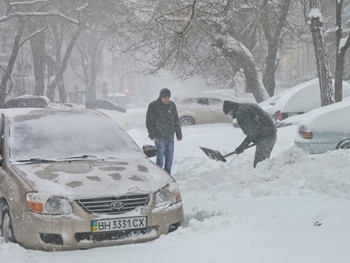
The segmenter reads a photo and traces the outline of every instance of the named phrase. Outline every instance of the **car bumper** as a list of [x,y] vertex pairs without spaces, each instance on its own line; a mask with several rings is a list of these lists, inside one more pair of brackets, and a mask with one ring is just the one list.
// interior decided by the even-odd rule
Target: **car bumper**
[[[182,201],[163,210],[158,212],[151,212],[144,214],[147,218],[147,228],[139,230],[116,231],[97,233],[92,233],[91,221],[97,219],[93,215],[83,211],[79,211],[79,216],[48,216],[34,213],[30,211],[26,211],[23,217],[23,223],[15,228],[15,234],[17,242],[24,247],[31,249],[37,249],[51,251],[73,250],[80,249],[136,243],[144,242],[153,240],[157,238],[162,234],[166,234],[175,230],[181,225],[183,218],[183,212]],[[130,217],[130,214],[120,214],[108,218],[121,218]]]
[[295,141],[294,144],[298,147],[311,154],[322,154],[328,152],[326,151],[331,151],[336,149],[337,143],[331,143],[317,142]]

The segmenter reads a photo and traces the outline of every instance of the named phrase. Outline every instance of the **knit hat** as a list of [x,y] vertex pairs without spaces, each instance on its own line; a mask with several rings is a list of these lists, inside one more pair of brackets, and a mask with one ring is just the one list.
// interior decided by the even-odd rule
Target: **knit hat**
[[231,109],[232,110],[233,110],[232,118],[236,118],[236,113],[240,105],[240,103],[235,102],[226,100],[225,102],[224,100],[223,107],[223,112],[227,115]]
[[223,106],[223,111],[225,114],[226,116],[228,113],[232,108],[232,103],[229,101],[224,101]]
[[166,96],[171,97],[171,93],[169,89],[165,88],[161,89],[161,90],[159,94],[159,97],[161,98],[164,97],[168,97]]

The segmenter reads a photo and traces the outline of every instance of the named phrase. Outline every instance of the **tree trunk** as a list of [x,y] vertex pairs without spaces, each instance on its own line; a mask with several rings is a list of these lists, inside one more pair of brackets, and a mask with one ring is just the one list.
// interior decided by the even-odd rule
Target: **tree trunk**
[[343,44],[341,43],[342,37],[342,16],[341,18],[342,7],[343,1],[342,0],[334,2],[336,3],[336,29],[335,33],[336,47],[336,58],[335,81],[335,102],[338,102],[342,100],[343,94],[342,80],[343,78],[344,68],[345,56],[346,52],[350,45],[350,35],[349,33],[347,37]]
[[19,20],[19,24],[17,33],[15,37],[13,46],[9,61],[4,74],[1,80],[0,87],[0,107],[2,108],[4,105],[5,100],[8,94],[7,93],[7,85],[11,77],[16,60],[20,49],[22,34],[23,36],[24,28],[26,23],[24,19],[20,18]]
[[261,102],[269,98],[269,96],[264,87],[260,79],[258,70],[255,62],[252,56],[244,52],[247,52],[243,48],[239,50],[231,49],[229,50],[223,47],[222,46],[222,51],[225,56],[229,57],[235,61],[240,61],[246,80],[246,86],[251,90],[254,97],[257,103]]
[[[46,61],[45,48],[45,32],[40,32],[42,33],[38,34],[32,38],[31,39],[31,46],[33,58],[33,64],[35,80],[35,89],[34,94],[37,95],[44,95],[45,89],[45,82],[44,84],[45,76]],[[45,20],[41,19],[37,23],[30,21],[29,22],[29,28],[30,28],[32,32],[34,32],[44,26],[44,21]]]
[[267,92],[268,92],[269,96],[273,96],[275,92],[276,81],[275,78],[276,63],[277,51],[277,45],[273,44],[274,45],[268,45],[268,54],[266,58],[266,63],[265,70],[263,76],[263,82]]
[[94,42],[92,43],[90,55],[90,63],[91,61],[90,70],[90,80],[89,84],[90,84],[87,91],[87,98],[90,99],[96,99],[96,80],[98,72],[98,61],[99,45],[100,41],[95,39],[94,38]]
[[266,89],[269,95],[273,96],[275,92],[276,80],[275,74],[276,70],[276,62],[277,54],[280,43],[280,36],[284,27],[286,21],[290,6],[291,0],[283,0],[282,8],[277,20],[277,24],[274,28],[276,29],[272,32],[273,25],[272,25],[268,15],[269,15],[268,4],[269,6],[269,1],[265,0],[262,5],[261,19],[263,27],[265,37],[268,44],[268,52],[266,58],[266,63],[265,70],[263,76],[263,82]]
[[310,12],[309,16],[310,22],[310,29],[312,33],[313,40],[315,51],[318,72],[320,88],[321,100],[321,106],[328,105],[334,103],[334,92],[332,84],[332,78],[331,74],[328,60],[327,55],[327,48],[324,37],[323,32],[323,26],[321,17],[320,0],[310,0]]

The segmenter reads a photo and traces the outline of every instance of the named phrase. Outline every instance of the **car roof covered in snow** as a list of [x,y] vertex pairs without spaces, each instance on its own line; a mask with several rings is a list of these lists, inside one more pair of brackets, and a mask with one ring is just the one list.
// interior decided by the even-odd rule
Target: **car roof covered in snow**
[[350,122],[347,121],[348,117],[350,114],[350,97],[348,97],[343,99],[343,101],[322,107],[312,110],[307,113],[300,116],[301,117],[298,121],[299,127],[303,126],[306,131],[314,131],[316,130],[320,132],[333,132],[333,131],[346,133],[350,133]]
[[105,114],[95,111],[83,109],[59,108],[58,109],[52,108],[10,108],[8,109],[0,109],[0,114],[3,114],[11,121],[22,118],[30,119],[34,118],[38,118],[38,116],[43,116],[47,115],[60,114],[62,115],[67,114],[74,114],[78,113],[83,114],[84,112],[97,115],[103,115]]
[[239,98],[233,95],[234,94],[225,93],[223,94],[219,92],[218,93],[214,92],[200,92],[196,93],[187,93],[176,96],[176,101],[186,99],[196,98],[211,99],[209,98],[215,99],[219,99],[223,101],[225,100],[229,100],[237,102],[248,102],[243,98]]
[[[276,101],[276,103],[274,107],[273,112],[281,111],[282,112],[307,112],[311,110],[316,108],[321,107],[320,91],[318,78],[305,82],[290,88],[283,93]],[[350,84],[343,81],[343,97],[346,97],[350,95]]]

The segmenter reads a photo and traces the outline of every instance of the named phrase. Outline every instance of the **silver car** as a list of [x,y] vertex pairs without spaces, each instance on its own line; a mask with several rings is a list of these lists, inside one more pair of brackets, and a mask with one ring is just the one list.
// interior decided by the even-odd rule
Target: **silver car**
[[99,112],[86,110],[50,109],[12,109],[2,111],[1,130],[1,154],[0,193],[0,218],[1,234],[7,242],[16,242],[27,248],[49,250],[70,250],[142,242],[156,239],[161,235],[174,231],[181,225],[183,218],[183,207],[179,187],[173,178],[146,157],[155,156],[156,150],[154,146],[145,146],[143,152],[121,127],[113,120]]
[[297,119],[298,123],[298,130],[294,141],[295,145],[312,154],[319,154],[338,149],[350,149],[350,123],[347,118],[350,114],[350,99],[347,98],[343,101],[316,109],[309,112]]
[[195,93],[183,94],[177,97],[175,100],[177,107],[180,123],[182,126],[189,125],[201,124],[214,123],[232,123],[232,121],[224,114],[223,109],[223,103],[225,100],[229,100],[237,102],[243,102],[245,101],[232,95],[231,96],[215,94],[215,93],[199,92]]

